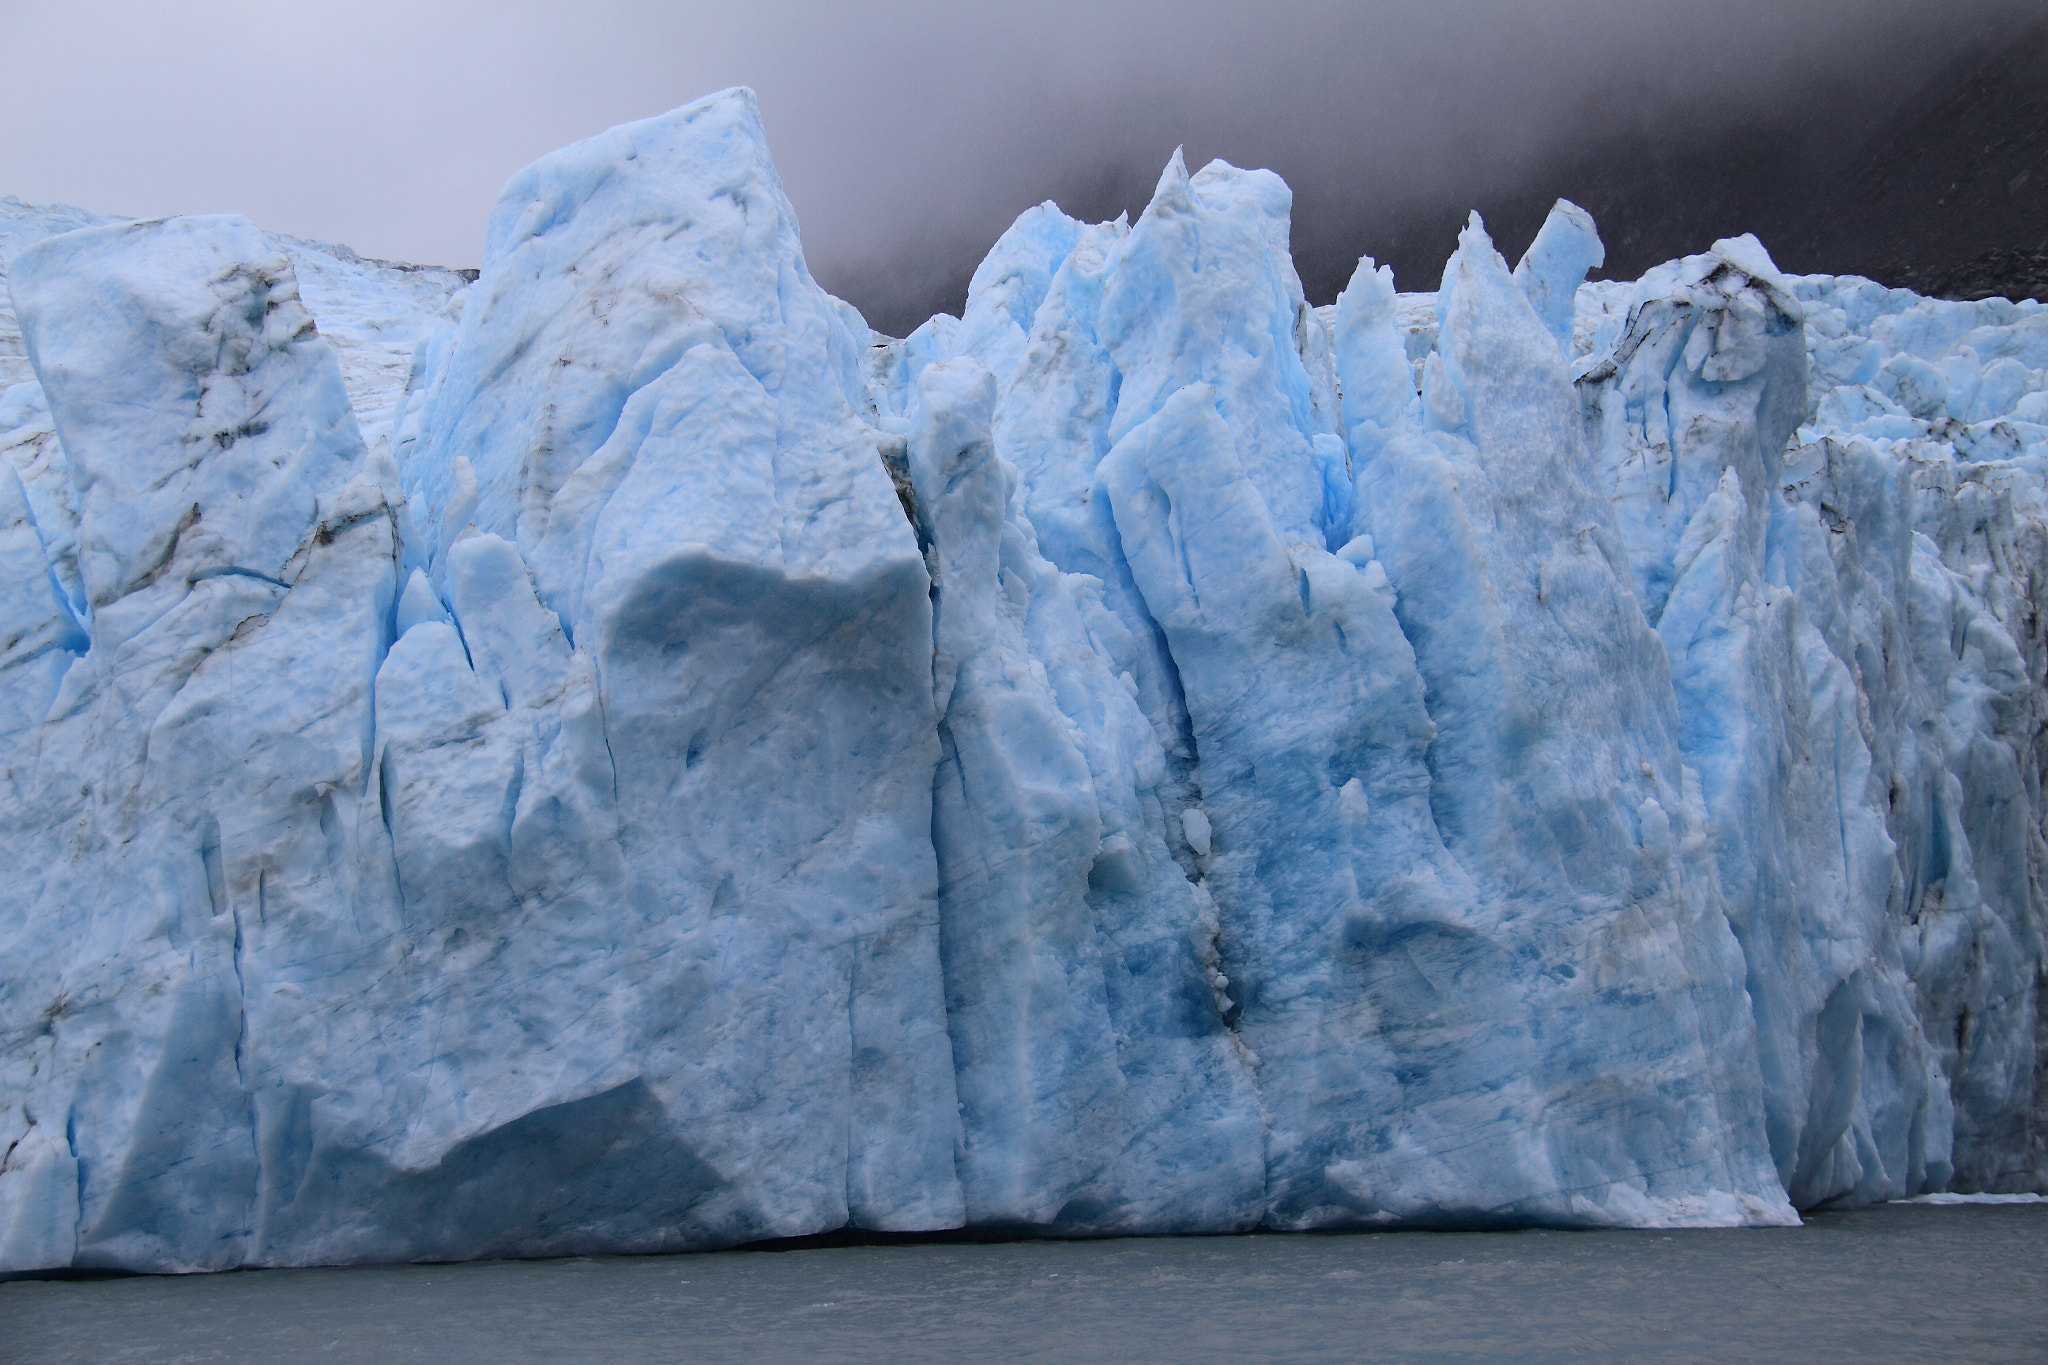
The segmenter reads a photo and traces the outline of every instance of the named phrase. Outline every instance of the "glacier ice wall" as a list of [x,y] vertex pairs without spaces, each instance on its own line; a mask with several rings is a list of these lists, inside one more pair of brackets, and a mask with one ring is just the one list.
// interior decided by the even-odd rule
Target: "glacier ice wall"
[[1308,307],[1288,256],[1289,190],[1272,173],[1172,162],[1136,224],[1025,212],[976,273],[964,313],[885,339],[812,280],[749,93],[735,90],[562,150],[513,177],[493,214],[481,278],[370,261],[219,217],[130,222],[0,200],[0,455],[0,847],[16,873],[0,896],[0,1272],[66,1266],[172,1269],[677,1249],[850,1228],[1090,1234],[1461,1223],[1683,1226],[1781,1223],[1826,1200],[2044,1187],[2043,717],[2048,311],[2033,303],[1939,303],[1849,277],[1785,277],[1748,237],[1623,282],[1582,282],[1603,255],[1593,222],[1563,202],[1513,269],[1473,218],[1433,294],[1404,294],[1368,259],[1333,307]]

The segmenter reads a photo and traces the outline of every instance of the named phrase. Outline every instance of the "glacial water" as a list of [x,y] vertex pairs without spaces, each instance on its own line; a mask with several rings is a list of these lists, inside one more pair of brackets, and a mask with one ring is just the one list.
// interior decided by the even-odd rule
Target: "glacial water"
[[1682,1232],[1418,1232],[835,1247],[660,1256],[0,1283],[0,1362],[221,1365],[263,1362],[640,1362],[1199,1361],[2033,1362],[2048,1356],[2048,1205],[1944,1207],[1896,1206],[1818,1212],[1802,1228]]

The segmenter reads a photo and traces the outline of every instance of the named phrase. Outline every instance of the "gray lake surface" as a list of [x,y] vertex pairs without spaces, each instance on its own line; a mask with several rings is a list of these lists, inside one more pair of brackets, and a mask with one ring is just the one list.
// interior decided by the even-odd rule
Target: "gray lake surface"
[[12,1363],[419,1362],[899,1362],[1011,1360],[1134,1362],[1511,1361],[1745,1362],[2048,1361],[2048,1205],[1943,1207],[1899,1206],[1818,1212],[1800,1229],[1672,1232],[1422,1232],[860,1246],[684,1255],[0,1283],[0,1361]]

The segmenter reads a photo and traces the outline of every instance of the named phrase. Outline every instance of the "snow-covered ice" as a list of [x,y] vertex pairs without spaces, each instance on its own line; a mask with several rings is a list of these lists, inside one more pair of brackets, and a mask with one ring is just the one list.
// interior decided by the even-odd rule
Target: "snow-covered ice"
[[1789,1223],[1812,1204],[2047,1188],[2041,769],[2048,640],[2048,309],[1935,301],[1849,277],[1787,276],[1747,237],[1625,281],[1582,281],[1604,256],[1592,219],[1563,202],[1513,268],[1474,216],[1433,294],[1405,294],[1368,258],[1334,306],[1308,306],[1288,254],[1290,191],[1270,172],[1170,163],[1136,223],[1079,224],[1048,203],[1024,213],[975,274],[964,313],[885,339],[812,280],[749,93],[732,90],[559,151],[512,178],[493,215],[481,278],[375,262],[223,217],[130,222],[0,200],[0,455],[0,849],[16,874],[0,897],[0,1266],[160,1269],[700,1248],[831,1230],[981,1227],[1079,1234],[1520,1222],[1657,1227]]

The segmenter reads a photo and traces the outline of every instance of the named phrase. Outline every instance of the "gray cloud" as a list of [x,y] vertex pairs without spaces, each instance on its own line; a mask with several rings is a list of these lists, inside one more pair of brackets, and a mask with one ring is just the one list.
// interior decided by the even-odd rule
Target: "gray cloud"
[[[1432,3],[1025,2],[676,4],[451,0],[435,3],[62,4],[0,1],[0,191],[128,214],[236,210],[283,232],[346,242],[369,255],[467,265],[477,262],[487,210],[506,175],[552,147],[735,83],[755,86],[816,274],[889,327],[956,298],[973,263],[1015,214],[1046,196],[1089,216],[1140,205],[1171,149],[1280,170],[1297,191],[1297,250],[1322,262],[1375,249],[1372,232],[1396,233],[1523,186],[1533,171],[1593,147],[1669,148],[1792,119],[1805,146],[1847,145],[1889,88],[1910,88],[1944,56],[2037,13],[2038,4],[1899,0],[1436,0]],[[1427,285],[1397,250],[1404,288]]]

